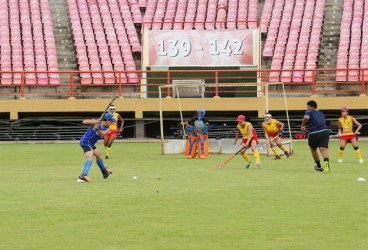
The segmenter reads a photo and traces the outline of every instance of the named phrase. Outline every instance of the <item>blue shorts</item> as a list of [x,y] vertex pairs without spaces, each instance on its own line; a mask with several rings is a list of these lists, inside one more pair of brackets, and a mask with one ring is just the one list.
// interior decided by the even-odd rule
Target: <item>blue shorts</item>
[[95,150],[96,148],[96,146],[92,145],[94,146],[82,146],[81,144],[82,150],[83,148],[84,153]]

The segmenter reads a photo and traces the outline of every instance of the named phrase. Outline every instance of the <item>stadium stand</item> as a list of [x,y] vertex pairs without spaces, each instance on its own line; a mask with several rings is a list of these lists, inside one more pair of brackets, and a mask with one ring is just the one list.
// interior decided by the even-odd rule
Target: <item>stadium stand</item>
[[134,13],[130,12],[128,1],[112,1],[100,0],[96,1],[74,0],[68,0],[68,4],[77,54],[79,67],[80,71],[96,71],[92,73],[81,73],[82,83],[86,84],[95,83],[99,84],[106,83],[116,83],[116,78],[113,73],[105,73],[103,74],[97,71],[125,71],[123,70],[132,71],[126,75],[124,73],[122,77],[122,82],[137,83],[139,80],[136,72],[136,66],[133,59],[132,51],[140,51],[141,47],[133,20],[137,22],[142,21],[136,13],[137,8],[139,8],[137,1],[130,4],[135,11]]
[[[21,72],[24,71],[25,83],[30,84],[60,84],[59,70],[52,22],[49,1],[43,1],[33,0],[31,1],[1,1],[0,6],[1,12],[0,16],[1,30],[1,38],[0,42],[1,52],[1,71],[14,71],[14,74],[10,73],[2,73],[1,80],[1,84],[21,84]],[[37,75],[35,71],[38,71]]]
[[[319,50],[324,13],[325,0],[298,1],[288,0],[265,1],[265,5],[262,15],[262,23],[265,27],[260,28],[262,33],[268,33],[263,51],[263,56],[268,57],[272,57],[271,70],[276,70],[270,73],[269,81],[298,82],[312,82],[312,73],[307,70],[304,76],[304,71],[284,71],[290,69],[315,69]],[[279,70],[284,70],[281,74]]]

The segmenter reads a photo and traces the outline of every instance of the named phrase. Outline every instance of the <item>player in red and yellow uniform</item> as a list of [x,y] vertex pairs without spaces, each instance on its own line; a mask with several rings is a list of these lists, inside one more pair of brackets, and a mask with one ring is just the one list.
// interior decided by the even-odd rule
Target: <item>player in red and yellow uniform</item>
[[[266,140],[270,142],[269,143],[271,149],[275,155],[275,160],[281,159],[280,155],[276,147],[276,146],[277,145],[284,153],[286,157],[289,157],[289,154],[286,148],[282,145],[281,141],[281,137],[283,133],[284,124],[276,119],[272,119],[272,115],[268,113],[266,113],[264,117],[264,123],[263,121],[262,126],[265,136]],[[277,142],[275,146],[274,142]],[[277,138],[274,140],[272,139]]]
[[260,157],[260,155],[256,147],[257,147],[258,143],[258,136],[251,123],[245,121],[246,117],[243,115],[239,115],[236,121],[238,122],[237,129],[237,133],[233,144],[235,145],[240,134],[241,134],[243,138],[241,143],[241,147],[244,147],[242,151],[240,153],[247,163],[245,168],[249,168],[251,164],[251,160],[249,156],[246,152],[246,150],[250,147],[253,152],[254,157],[256,162],[256,164],[259,168],[261,166]]
[[[105,158],[108,159],[109,159],[112,146],[113,143],[116,138],[118,133],[121,133],[123,129],[124,121],[122,117],[116,111],[116,107],[113,105],[111,105],[108,110],[109,113],[112,114],[116,122],[113,122],[109,127],[110,130],[109,131],[104,137],[104,144],[106,151]],[[118,126],[118,121],[120,124],[119,129]]]
[[[340,141],[340,148],[338,154],[338,162],[341,163],[343,162],[342,158],[343,156],[344,150],[347,143],[351,143],[356,153],[359,163],[363,163],[364,161],[362,157],[361,152],[358,146],[357,145],[357,135],[362,127],[362,125],[352,116],[348,115],[348,108],[344,107],[341,110],[342,118],[341,116],[338,120],[339,131]],[[357,127],[355,131],[353,129],[353,125],[354,123]]]

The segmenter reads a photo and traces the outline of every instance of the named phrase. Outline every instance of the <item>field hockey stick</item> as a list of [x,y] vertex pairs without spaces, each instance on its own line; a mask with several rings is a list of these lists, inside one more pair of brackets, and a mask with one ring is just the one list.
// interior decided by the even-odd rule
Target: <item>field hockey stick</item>
[[266,143],[261,146],[258,150],[259,151],[260,151],[267,146],[273,141],[279,137],[279,135],[276,136],[270,140]]
[[248,146],[246,145],[244,146],[230,157],[227,159],[222,163],[217,165],[218,168],[222,168],[230,161],[238,154],[244,149]]
[[102,114],[99,119],[100,120],[102,120],[104,116],[109,108],[118,97],[117,95],[116,97],[114,97],[108,105],[107,107]]
[[356,133],[341,134],[331,135],[330,138],[339,138],[343,136],[344,136],[359,135],[360,133],[359,131],[358,133],[354,134]]

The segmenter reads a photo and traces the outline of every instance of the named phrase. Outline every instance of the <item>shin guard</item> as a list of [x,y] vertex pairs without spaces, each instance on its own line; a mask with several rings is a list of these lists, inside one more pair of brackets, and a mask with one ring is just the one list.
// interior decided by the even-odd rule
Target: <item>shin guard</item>
[[208,136],[207,134],[203,134],[198,136],[198,154],[200,158],[206,158],[208,155]]
[[186,144],[186,149],[185,154],[187,158],[195,158],[197,153],[197,137],[190,135],[188,136],[188,140]]

